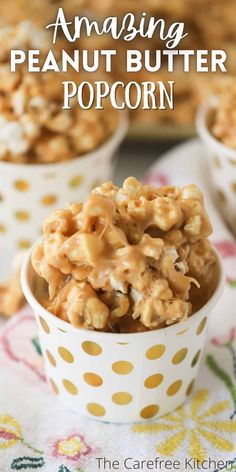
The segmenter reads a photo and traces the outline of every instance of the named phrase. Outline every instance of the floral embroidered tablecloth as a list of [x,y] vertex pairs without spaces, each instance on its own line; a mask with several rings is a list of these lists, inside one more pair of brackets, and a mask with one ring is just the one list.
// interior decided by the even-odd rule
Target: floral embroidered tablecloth
[[[24,308],[19,315],[5,325],[0,332],[0,472],[9,472],[13,470],[40,470],[44,472],[82,472],[140,470],[202,470],[223,471],[236,470],[236,245],[229,232],[224,226],[209,199],[207,199],[208,208],[215,227],[214,241],[223,258],[226,272],[227,282],[223,296],[212,316],[206,350],[199,377],[188,402],[174,412],[163,417],[145,424],[125,425],[115,425],[97,422],[83,418],[65,408],[51,392],[45,380],[42,357],[34,317],[29,307]],[[202,163],[194,164],[189,169],[185,155],[200,155],[199,143],[193,142],[163,160],[148,174],[147,181],[155,184],[178,183],[182,184],[190,180],[198,183],[199,175],[203,175]],[[179,166],[185,170],[180,177],[175,169]]]

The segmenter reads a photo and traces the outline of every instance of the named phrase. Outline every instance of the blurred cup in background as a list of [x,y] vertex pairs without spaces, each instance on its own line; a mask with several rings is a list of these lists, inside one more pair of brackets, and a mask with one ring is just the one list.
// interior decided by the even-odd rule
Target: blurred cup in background
[[206,148],[208,164],[213,193],[218,207],[223,217],[236,236],[236,151],[220,142],[210,131],[214,118],[214,103],[209,102],[202,105],[199,110],[197,116],[197,130],[202,141]]
[[41,233],[41,225],[44,220],[54,209],[62,207],[75,201],[83,201],[93,188],[108,180],[112,179],[113,175],[115,162],[119,146],[124,138],[128,128],[128,119],[126,113],[121,112],[118,125],[112,136],[103,144],[93,151],[67,161],[53,164],[15,164],[11,162],[0,162],[0,249],[1,259],[0,282],[6,280],[10,275],[13,260],[15,256],[29,248]]

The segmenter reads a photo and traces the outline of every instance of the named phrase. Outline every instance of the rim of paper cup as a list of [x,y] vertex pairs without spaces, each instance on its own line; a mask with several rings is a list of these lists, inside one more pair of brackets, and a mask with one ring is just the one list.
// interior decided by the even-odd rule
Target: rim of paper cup
[[109,154],[110,156],[110,149],[116,149],[122,142],[126,135],[128,129],[129,121],[127,112],[125,110],[119,112],[120,116],[118,126],[110,137],[103,143],[98,147],[91,151],[81,155],[82,156],[77,156],[67,161],[45,164],[35,164],[17,163],[4,161],[0,161],[0,169],[15,171],[32,172],[35,170],[38,171],[56,171],[63,166],[67,167],[72,166],[76,163],[96,159],[99,155],[104,154],[105,156]]
[[197,129],[200,136],[203,140],[214,147],[218,147],[219,151],[225,154],[226,154],[234,159],[236,159],[236,150],[234,150],[221,142],[212,134],[207,126],[206,122],[208,115],[210,111],[214,111],[215,107],[214,106],[211,102],[207,102],[207,103],[202,104],[199,108],[197,113],[196,122]]
[[223,291],[225,283],[225,276],[220,255],[214,247],[214,251],[216,255],[219,272],[219,278],[217,286],[212,296],[204,306],[186,320],[169,326],[164,328],[149,331],[133,333],[114,333],[90,330],[83,328],[76,328],[69,323],[55,316],[43,307],[36,298],[32,292],[28,279],[29,271],[33,270],[38,277],[31,264],[31,256],[34,249],[38,243],[36,243],[28,252],[22,265],[21,276],[22,289],[26,299],[33,310],[38,316],[42,315],[50,325],[52,323],[56,327],[66,331],[68,333],[80,334],[93,340],[101,338],[117,342],[124,341],[131,341],[133,337],[139,338],[158,339],[158,333],[164,333],[164,336],[172,331],[176,332],[177,328],[180,332],[191,326],[193,322],[201,318],[204,314],[208,316],[218,301]]

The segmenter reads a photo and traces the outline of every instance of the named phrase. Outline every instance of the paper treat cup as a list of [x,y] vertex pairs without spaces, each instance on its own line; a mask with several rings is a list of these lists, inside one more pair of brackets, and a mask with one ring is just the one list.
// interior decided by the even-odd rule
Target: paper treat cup
[[37,165],[16,164],[0,162],[0,253],[2,258],[4,253],[5,264],[9,266],[16,252],[29,248],[40,235],[42,221],[56,208],[64,207],[66,203],[83,200],[90,192],[92,188],[107,180],[111,179],[113,171],[116,152],[126,133],[128,124],[126,113],[121,113],[119,125],[114,135],[100,147],[92,152],[64,163]]
[[213,191],[219,208],[224,218],[234,233],[236,234],[236,151],[226,146],[214,137],[209,130],[214,110],[210,104],[204,104],[199,110],[197,118],[197,127],[200,137],[205,145],[206,146],[208,162]]
[[25,260],[22,270],[22,285],[25,296],[34,311],[37,321],[47,377],[53,391],[64,404],[80,414],[103,421],[121,423],[142,422],[148,419],[163,415],[173,410],[184,402],[191,393],[198,371],[205,341],[208,318],[221,293],[223,285],[222,267],[218,255],[219,278],[215,293],[207,304],[195,314],[184,322],[162,329],[143,333],[125,334],[102,333],[83,329],[78,329],[54,316],[42,307],[35,297],[39,280],[31,265],[31,252]]

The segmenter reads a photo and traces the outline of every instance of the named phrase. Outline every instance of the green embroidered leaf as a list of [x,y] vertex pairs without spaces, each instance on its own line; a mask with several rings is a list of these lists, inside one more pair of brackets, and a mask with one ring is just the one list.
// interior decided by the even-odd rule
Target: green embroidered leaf
[[232,357],[233,365],[234,377],[236,380],[236,353],[235,349],[232,344],[233,343],[229,343],[226,347],[227,347]]
[[229,283],[229,284],[232,288],[236,288],[236,278],[235,280],[231,280]]
[[236,388],[228,373],[223,370],[218,364],[212,355],[208,355],[206,359],[206,363],[208,366],[217,377],[222,381],[223,381],[230,394],[232,398],[235,409],[236,409]]
[[37,353],[41,356],[42,356],[42,352],[40,344],[39,339],[40,338],[36,337],[31,340],[31,341]]
[[44,459],[43,457],[39,457],[39,458],[23,456],[24,457],[20,457],[13,460],[11,464],[11,469],[14,470],[19,470],[34,469],[41,468],[45,463]]
[[58,472],[71,472],[65,465],[61,465],[58,470]]
[[236,458],[233,460],[227,461],[227,465],[224,467],[223,468],[214,470],[214,472],[220,472],[222,471],[227,472],[231,472],[236,470]]
[[24,438],[19,439],[21,440],[22,444],[23,444],[28,448],[32,450],[34,452],[41,455],[43,454],[43,451],[36,448],[32,446],[28,443],[26,441]]

